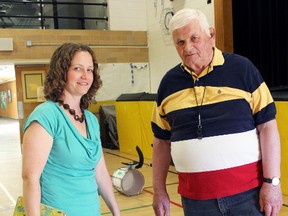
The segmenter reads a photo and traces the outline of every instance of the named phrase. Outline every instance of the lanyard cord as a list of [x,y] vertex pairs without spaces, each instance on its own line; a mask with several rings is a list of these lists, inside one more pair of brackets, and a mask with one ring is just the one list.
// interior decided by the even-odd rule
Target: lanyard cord
[[[202,128],[203,130],[201,119],[201,110],[203,103],[206,91],[206,87],[208,86],[204,86],[204,89],[202,97],[201,102],[202,103],[198,104],[198,101],[195,88],[195,83],[194,81],[194,85],[193,89],[196,102],[198,115],[198,120],[197,137],[198,139],[202,139],[203,137],[203,133]],[[210,63],[207,69],[207,73],[205,74],[208,74],[211,66]]]
[[197,133],[198,139],[202,139],[203,137],[202,129],[201,114],[201,110],[203,103],[205,95],[206,90],[206,86],[205,85],[204,89],[200,105],[199,106],[196,94],[195,86],[193,87],[194,93],[194,94],[197,106],[196,109],[197,107],[198,117],[198,124]]

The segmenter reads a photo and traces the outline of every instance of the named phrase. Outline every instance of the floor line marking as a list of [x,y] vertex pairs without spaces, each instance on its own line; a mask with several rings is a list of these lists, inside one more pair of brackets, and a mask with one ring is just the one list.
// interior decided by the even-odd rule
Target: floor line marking
[[13,204],[14,206],[16,203],[16,201],[15,200],[9,192],[1,182],[0,183],[0,187],[4,192]]
[[[115,153],[109,152],[104,151],[104,153],[112,155],[118,157],[132,161],[136,161],[132,159],[131,158],[120,155]],[[176,174],[177,176],[177,172],[168,170],[169,173]],[[143,163],[143,164],[149,166],[147,167],[152,167],[152,164]]]
[[[145,205],[134,207],[124,209],[120,209],[120,212],[129,211],[135,210],[143,208],[152,207],[151,203],[150,205]],[[110,210],[109,212],[106,212],[100,214],[102,215],[111,214]]]
[[[114,153],[108,152],[104,152],[114,156],[127,159],[128,160],[134,161],[133,160],[127,157],[122,156]],[[182,208],[184,207],[180,204],[171,200],[170,199],[170,203],[178,207]],[[143,191],[152,195],[154,194],[153,192],[146,189],[143,189]],[[171,171],[167,171],[172,173],[174,174],[176,174],[178,173]],[[171,184],[171,185],[175,184],[176,183],[171,183],[169,184],[165,184],[168,185],[170,185]]]

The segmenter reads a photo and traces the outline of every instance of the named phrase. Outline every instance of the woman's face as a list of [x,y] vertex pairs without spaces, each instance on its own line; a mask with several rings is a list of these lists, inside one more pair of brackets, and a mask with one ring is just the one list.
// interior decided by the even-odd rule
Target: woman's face
[[78,96],[82,97],[83,95],[87,93],[92,84],[93,80],[93,73],[94,69],[92,56],[91,56],[89,52],[85,51],[78,51],[74,56],[71,62],[71,65],[67,73],[66,85],[64,91],[72,96]]

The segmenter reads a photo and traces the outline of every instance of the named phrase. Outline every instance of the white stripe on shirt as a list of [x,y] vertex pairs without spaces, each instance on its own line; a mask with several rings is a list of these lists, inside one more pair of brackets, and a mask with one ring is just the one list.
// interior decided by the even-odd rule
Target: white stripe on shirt
[[236,167],[239,166],[244,165],[258,161],[261,158],[258,139],[256,129],[250,131],[241,133],[204,138],[200,140],[198,139],[194,139],[182,141],[172,142],[171,147],[171,152],[174,163],[177,171],[182,172],[201,172],[217,170]]

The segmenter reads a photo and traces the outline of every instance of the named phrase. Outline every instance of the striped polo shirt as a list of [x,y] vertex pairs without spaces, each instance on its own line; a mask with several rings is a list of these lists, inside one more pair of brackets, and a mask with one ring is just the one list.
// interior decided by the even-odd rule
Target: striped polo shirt
[[[202,200],[224,197],[242,192],[258,186],[262,183],[262,171],[260,147],[256,129],[257,125],[267,122],[275,118],[276,110],[272,97],[261,75],[257,69],[247,58],[234,54],[222,52],[215,47],[214,57],[210,65],[198,76],[182,64],[176,66],[166,73],[161,82],[158,91],[152,118],[152,128],[155,137],[166,140],[171,140],[171,153],[179,178],[178,192],[184,197]],[[200,122],[202,129],[202,139],[199,139],[198,127]]]

